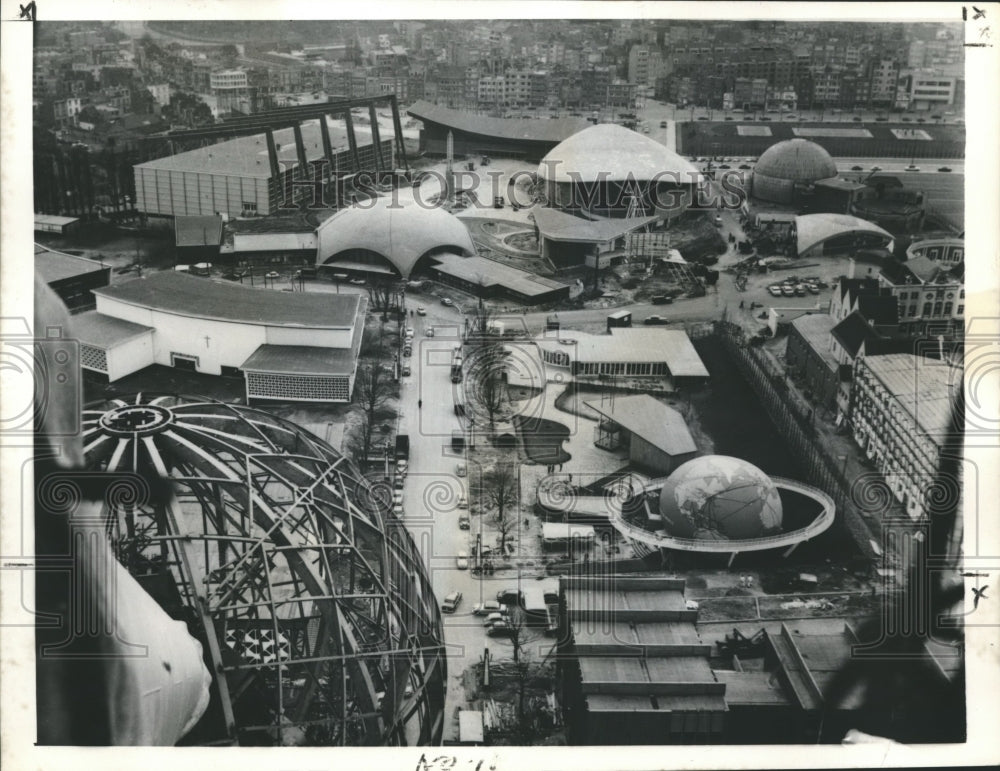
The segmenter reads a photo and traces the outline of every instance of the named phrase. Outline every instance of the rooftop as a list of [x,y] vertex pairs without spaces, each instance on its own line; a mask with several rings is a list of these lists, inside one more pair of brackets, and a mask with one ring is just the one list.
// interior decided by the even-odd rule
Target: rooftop
[[664,145],[642,134],[615,124],[598,124],[585,129],[564,140],[544,157],[538,168],[539,178],[557,182],[620,181],[632,179],[642,180],[655,178],[664,183],[694,184],[700,172],[688,160],[669,149]]
[[617,363],[665,361],[672,377],[709,377],[708,372],[685,331],[677,330],[634,328],[612,328],[611,334],[594,335],[583,332],[562,330],[555,336],[543,336],[537,341],[540,347],[565,351],[577,361]]
[[586,402],[587,406],[658,448],[671,455],[679,455],[696,452],[697,448],[693,439],[683,418],[679,413],[662,402],[646,394],[620,397],[606,405],[599,400]]
[[35,243],[34,261],[35,269],[46,283],[52,283],[75,277],[110,269],[88,259],[51,250]]
[[339,375],[350,375],[354,370],[354,358],[351,350],[308,346],[293,346],[265,344],[260,346],[239,368],[245,371],[326,376]]
[[636,230],[656,220],[657,216],[620,219],[587,220],[552,208],[536,207],[533,211],[534,219],[541,235],[552,240],[561,241],[589,243],[597,242],[601,243],[611,241],[621,236]]
[[961,384],[961,371],[940,361],[921,357],[906,353],[865,356],[863,363],[908,414],[921,432],[934,436],[942,436],[950,424],[953,398],[955,390]]
[[778,142],[765,150],[760,156],[752,173],[776,178],[804,182],[811,182],[838,176],[838,171],[835,163],[828,152],[817,143],[801,138],[794,138]]
[[433,257],[439,263],[433,267],[436,270],[480,286],[487,287],[499,284],[512,291],[525,296],[533,296],[564,288],[565,284],[494,261],[484,257],[464,257],[452,254],[440,254]]
[[839,365],[837,360],[830,350],[830,335],[836,324],[835,320],[827,314],[814,313],[801,316],[790,322],[831,371],[836,371]]
[[138,336],[153,332],[153,328],[128,321],[94,311],[88,311],[73,317],[72,323],[74,336],[82,343],[102,348],[109,348]]
[[93,290],[95,295],[116,301],[173,314],[240,323],[311,328],[351,328],[354,324],[362,299],[360,295],[295,292],[291,293],[267,289],[250,288],[227,282],[220,282],[172,271],[164,271],[113,286]]
[[439,124],[458,131],[503,139],[557,143],[591,126],[590,122],[582,118],[532,119],[519,119],[495,118],[450,108],[422,100],[417,102],[407,110],[407,114],[416,119]]
[[874,234],[883,236],[887,242],[891,242],[893,237],[889,232],[871,222],[850,215],[830,213],[816,213],[796,217],[795,222],[796,226],[797,250],[799,254],[833,237],[864,233]]
[[[266,138],[263,132],[257,135],[239,137],[196,149],[137,164],[134,168],[195,172],[207,174],[221,174],[268,179],[271,175]],[[274,137],[279,163],[288,169],[298,166],[298,161],[293,128],[274,130]],[[301,124],[301,130],[307,163],[324,157],[319,121],[315,119]],[[346,129],[342,120],[327,117],[331,146],[335,154],[349,149]],[[371,143],[371,131],[356,124],[354,128],[359,147]]]

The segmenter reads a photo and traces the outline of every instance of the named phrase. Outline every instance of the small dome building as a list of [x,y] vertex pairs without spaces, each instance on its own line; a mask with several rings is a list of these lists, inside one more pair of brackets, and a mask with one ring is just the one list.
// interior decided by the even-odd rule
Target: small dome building
[[338,213],[324,222],[317,231],[317,264],[350,273],[377,274],[407,279],[420,264],[426,264],[431,256],[446,253],[470,256],[477,253],[467,227],[456,217],[442,207],[425,207],[415,204],[402,204],[388,196],[356,204]]
[[660,492],[659,507],[665,530],[669,535],[678,538],[723,541],[752,539],[781,532],[783,515],[781,498],[774,483],[763,471],[746,461],[728,456],[710,455],[696,458],[681,465],[668,477]]
[[656,216],[678,214],[690,205],[692,190],[701,174],[689,161],[648,137],[615,124],[599,124],[574,134],[551,150],[540,163],[537,176],[544,184],[549,205],[564,210],[605,217]]
[[838,176],[836,164],[826,150],[814,142],[801,138],[794,138],[776,143],[767,149],[759,158],[754,169],[752,179],[752,194],[754,198],[779,203],[791,203],[795,197],[796,186],[808,186],[820,180]]

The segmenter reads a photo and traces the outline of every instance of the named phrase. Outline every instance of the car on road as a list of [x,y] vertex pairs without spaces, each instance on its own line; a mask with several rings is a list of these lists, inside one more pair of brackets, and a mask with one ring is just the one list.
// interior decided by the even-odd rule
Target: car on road
[[469,504],[467,499],[464,495],[459,497],[457,504],[457,508],[462,509],[469,509]]
[[876,120],[878,122],[887,122],[888,120],[888,118],[884,117],[876,117],[875,121]]
[[412,354],[412,348],[408,345],[403,348],[402,354],[404,358],[410,357]]
[[663,325],[669,323],[668,319],[662,316],[658,315],[652,315],[648,317],[642,322],[646,325]]
[[449,613],[454,613],[461,602],[463,596],[461,591],[453,591],[444,598],[441,608],[442,612]]
[[905,116],[900,119],[904,122],[912,122],[912,118]]
[[914,165],[910,164],[912,165],[907,166],[905,170],[905,171],[910,172],[919,172],[920,170],[919,166]]
[[401,377],[410,377],[412,374],[411,366],[407,365],[403,365],[401,369]]
[[484,601],[474,605],[473,610],[473,615],[480,616],[488,615],[492,613],[496,613],[507,614],[507,607],[499,602],[493,601]]
[[731,116],[727,116],[723,119],[726,121],[732,121],[735,119]]
[[795,297],[795,290],[794,286],[787,284],[781,285],[782,294],[786,297]]
[[426,309],[422,306],[418,306],[416,310],[417,315],[422,316],[426,316]]
[[770,285],[768,288],[768,292],[775,297],[782,297],[782,287],[779,285]]
[[430,327],[425,330],[425,336],[431,338],[435,337],[434,327]]
[[498,621],[489,626],[486,631],[487,635],[493,637],[512,637],[515,633],[513,628],[506,621]]
[[744,163],[739,166],[739,170],[749,170],[753,167],[749,165]]
[[459,463],[456,467],[456,472],[457,476],[461,477],[465,477],[467,473],[467,468],[465,463]]
[[456,567],[460,570],[464,570],[468,568],[468,552],[465,550],[460,550],[456,557]]
[[709,120],[707,116],[700,116],[696,119],[699,121],[707,121]]
[[450,307],[454,305],[453,301],[449,298],[445,297],[446,298],[442,298],[441,303],[446,306]]
[[950,168],[945,166],[938,169],[938,172],[950,172],[953,170]]
[[855,116],[851,119],[855,122],[862,122],[862,118],[858,116]]
[[856,165],[851,167],[852,172],[853,171],[862,171],[864,170],[862,166]]
[[721,170],[727,170],[731,169],[731,166],[727,164],[721,164],[718,168]]
[[660,125],[659,123],[660,128],[667,128],[668,124],[666,120],[660,121]]

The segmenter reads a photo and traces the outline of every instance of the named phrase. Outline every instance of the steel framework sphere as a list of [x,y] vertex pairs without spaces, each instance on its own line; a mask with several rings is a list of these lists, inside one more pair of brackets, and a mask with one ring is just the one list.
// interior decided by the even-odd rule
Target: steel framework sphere
[[248,745],[378,745],[439,744],[442,735],[446,676],[441,615],[423,562],[410,535],[346,458],[303,428],[262,411],[198,397],[142,394],[87,405],[82,416],[88,468],[171,479],[174,495],[166,501],[126,495],[108,501],[108,532],[119,559],[171,616],[184,620],[201,643],[214,678],[210,709],[188,739],[194,743],[238,743]]

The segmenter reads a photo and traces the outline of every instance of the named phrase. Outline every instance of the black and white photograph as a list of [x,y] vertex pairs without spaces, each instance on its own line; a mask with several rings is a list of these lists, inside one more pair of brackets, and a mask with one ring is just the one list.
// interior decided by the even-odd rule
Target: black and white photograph
[[4,7],[1,387],[3,754],[10,767],[173,767],[316,768],[337,765],[451,771],[987,765],[998,763],[1000,549],[997,498],[1000,359],[997,4],[453,2],[370,4],[34,2]]

